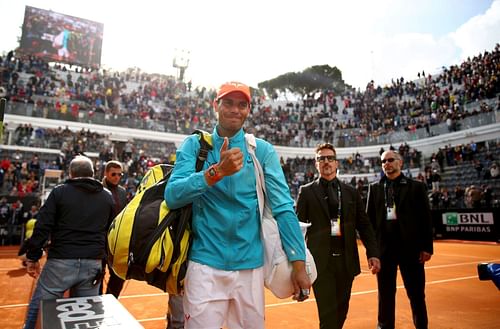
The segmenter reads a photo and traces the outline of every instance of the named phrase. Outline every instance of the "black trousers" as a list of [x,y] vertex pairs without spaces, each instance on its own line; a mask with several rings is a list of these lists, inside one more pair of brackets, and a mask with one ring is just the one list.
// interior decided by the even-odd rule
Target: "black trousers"
[[330,256],[326,267],[323,271],[319,273],[317,278],[313,285],[313,288],[320,320],[320,329],[341,329],[346,319],[348,310],[351,291],[352,287],[353,277],[347,274],[346,265],[344,256]]
[[[106,294],[112,294],[117,300],[122,289],[124,284],[124,280],[117,276],[113,271],[107,264],[106,260],[103,260],[102,264],[103,268],[103,274],[105,271],[107,267],[110,274],[109,279],[106,290]],[[101,284],[99,288],[99,294],[102,295],[103,293],[103,282],[101,282]],[[103,276],[104,278],[104,273]]]
[[417,254],[414,257],[388,254],[381,257],[381,271],[377,274],[378,290],[378,329],[395,329],[395,304],[396,290],[397,268],[399,267],[407,295],[410,301],[415,328],[420,329],[428,329],[428,320],[425,299],[425,276],[424,265],[419,262]]
[[124,284],[124,280],[119,277],[114,273],[112,269],[108,268],[110,273],[110,275],[109,280],[107,285],[106,294],[112,294],[117,300],[122,289]]

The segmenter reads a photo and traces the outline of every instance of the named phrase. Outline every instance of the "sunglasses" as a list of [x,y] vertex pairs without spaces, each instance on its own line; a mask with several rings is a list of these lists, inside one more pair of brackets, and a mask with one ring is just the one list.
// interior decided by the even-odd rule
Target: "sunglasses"
[[397,159],[393,158],[389,158],[381,160],[382,163],[385,164],[387,162],[391,163],[395,161]]
[[336,156],[332,155],[327,155],[329,156],[318,156],[316,157],[316,161],[321,162],[332,162],[336,160]]
[[123,173],[111,173],[111,175],[109,176],[114,177],[119,176],[123,176]]

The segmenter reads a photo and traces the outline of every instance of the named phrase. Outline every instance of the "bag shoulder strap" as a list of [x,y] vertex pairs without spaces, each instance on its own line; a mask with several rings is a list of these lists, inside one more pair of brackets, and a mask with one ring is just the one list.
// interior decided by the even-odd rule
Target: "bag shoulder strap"
[[248,149],[248,151],[252,158],[254,165],[255,174],[256,178],[256,189],[258,200],[259,207],[259,211],[261,216],[261,221],[263,218],[265,203],[265,194],[266,192],[265,187],[263,170],[261,165],[256,155],[255,151],[257,146],[255,137],[253,134],[245,133],[245,138]]
[[211,134],[205,131],[198,129],[193,132],[193,134],[197,134],[199,136],[200,148],[197,158],[196,164],[196,168],[195,166],[197,172],[201,170],[208,156],[208,152],[213,149],[212,142],[212,138]]

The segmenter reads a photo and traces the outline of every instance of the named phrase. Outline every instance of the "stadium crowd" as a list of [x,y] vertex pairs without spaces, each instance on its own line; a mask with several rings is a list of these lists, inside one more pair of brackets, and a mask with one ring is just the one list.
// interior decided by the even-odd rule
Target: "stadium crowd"
[[[126,188],[128,200],[134,196],[137,186],[148,169],[156,164],[174,162],[172,157],[175,153],[175,144],[167,145],[168,152],[164,152],[165,148],[159,148],[154,152],[154,146],[166,146],[162,143],[154,142],[135,143],[127,142],[119,154],[111,141],[105,136],[82,130],[73,133],[67,128],[56,129],[47,134],[38,135],[35,145],[49,145],[48,140],[54,138],[61,141],[61,152],[57,154],[42,154],[42,161],[39,154],[16,150],[11,153],[4,150],[0,164],[0,194],[9,197],[10,203],[4,197],[3,204],[0,208],[3,242],[8,232],[6,226],[9,222],[16,225],[27,221],[27,210],[32,206],[39,207],[38,203],[31,203],[25,208],[22,201],[25,197],[34,197],[39,200],[42,179],[45,169],[63,170],[62,180],[66,178],[69,161],[77,154],[87,154],[93,150],[100,150],[93,159],[96,170],[96,179],[102,179],[104,166],[107,161],[118,159],[123,165],[123,176],[120,184]],[[432,208],[472,208],[498,206],[497,197],[493,192],[492,185],[500,187],[499,161],[500,146],[495,143],[471,143],[464,145],[448,146],[433,153],[429,159],[423,159],[421,153],[405,144],[401,144],[397,150],[402,155],[405,165],[404,170],[409,177],[413,176],[411,169],[416,169],[416,178],[427,185]],[[381,164],[379,157],[367,158],[357,153],[339,161],[339,169],[342,174],[352,174],[350,180],[343,180],[355,187],[364,199],[366,195],[369,181],[380,178]],[[315,162],[313,158],[281,158],[281,164],[293,198],[297,197],[299,187],[316,179]],[[452,172],[452,177],[446,177],[446,169],[462,168],[467,168],[461,173]],[[34,129],[26,124],[16,135],[16,141],[29,129]],[[468,176],[472,180],[458,181]],[[356,174],[369,174],[357,178]],[[380,154],[385,151],[382,147]],[[137,149],[142,146],[146,149]],[[391,150],[397,149],[391,146]]]
[[[271,100],[255,95],[246,129],[274,144],[309,148],[320,142],[335,142],[339,147],[381,142],[380,138],[398,132],[415,133],[417,129],[425,128],[428,137],[433,135],[431,126],[446,123],[449,131],[461,130],[460,121],[465,117],[498,110],[500,44],[493,49],[449,68],[434,76],[418,73],[418,80],[410,81],[401,78],[382,88],[370,81],[365,92],[351,90],[339,95],[327,90],[321,90],[301,96],[301,101],[280,102],[272,95]],[[94,118],[103,117],[102,124],[128,126],[132,123],[138,128],[188,134],[195,129],[211,130],[215,121],[214,113],[211,107],[214,91],[203,88],[192,89],[191,83],[182,83],[172,77],[142,72],[138,69],[131,69],[121,73],[81,68],[58,64],[53,66],[33,56],[19,56],[12,51],[0,59],[0,96],[7,98],[12,109],[18,106],[26,109],[25,115],[70,121],[93,122]],[[124,175],[121,182],[130,198],[134,195],[136,186],[150,166],[160,162],[172,162],[175,158],[175,144],[132,139],[119,146],[106,135],[84,130],[76,131],[68,127],[51,129],[23,124],[13,130],[6,144],[56,150],[59,154],[42,154],[17,151],[9,153],[4,149],[0,166],[0,193],[11,198],[6,209],[23,208],[21,200],[27,196],[39,194],[44,169],[59,169],[66,172],[69,161],[77,154],[92,154],[98,179],[102,178],[104,165],[110,159],[118,159],[124,164]],[[431,204],[434,208],[490,206],[495,197],[490,186],[484,180],[498,178],[498,147],[494,145],[481,157],[476,157],[480,146],[473,142],[466,145],[447,146],[426,159],[416,150],[403,143],[398,148],[409,174],[411,168],[423,168],[416,178],[425,182],[429,189]],[[365,197],[369,180],[367,175],[357,179],[355,175],[366,174],[380,175],[381,166],[379,157],[368,158],[357,152],[339,162],[340,173],[353,175],[349,182]],[[300,186],[313,180],[316,172],[313,158],[289,158],[280,160],[293,197],[296,197]],[[469,162],[476,172],[479,184],[472,182],[448,186],[442,177],[445,167],[458,167]],[[21,218],[9,210],[8,215],[12,223],[20,223]],[[480,101],[479,105],[471,110],[465,104],[474,101]],[[482,101],[496,99],[496,104]],[[10,220],[2,220],[3,226]]]
[[[401,77],[387,86],[376,86],[372,80],[364,91],[348,90],[339,96],[330,90],[320,90],[301,96],[302,101],[277,102],[267,101],[257,95],[253,100],[253,109],[248,121],[247,129],[277,145],[311,147],[320,141],[338,141],[338,146],[345,146],[382,143],[382,138],[398,132],[414,133],[420,128],[425,128],[428,136],[434,134],[431,127],[445,122],[449,131],[459,130],[461,120],[467,117],[496,110],[499,106],[482,103],[471,110],[465,104],[495,98],[500,92],[499,69],[500,47],[497,43],[494,50],[485,52],[456,65],[446,68],[439,74],[433,75],[418,74],[419,79],[410,82]],[[202,87],[192,90],[191,83],[178,82],[175,78],[156,74],[148,74],[136,69],[130,69],[125,72],[115,72],[77,68],[58,64],[54,66],[32,56],[18,56],[11,51],[4,58],[0,58],[0,71],[2,94],[11,101],[31,104],[29,115],[70,120],[92,121],[94,117],[102,116],[107,124],[134,125],[140,128],[187,134],[198,128],[210,130],[216,120],[210,106],[215,92]]]
[[[17,127],[13,132],[10,142],[5,144],[60,150],[59,155],[54,155],[50,162],[48,158],[41,162],[42,173],[45,168],[66,170],[68,162],[77,154],[93,152],[97,154],[98,159],[95,163],[98,173],[107,161],[117,159],[124,163],[127,175],[142,177],[147,168],[159,162],[172,162],[175,155],[175,145],[171,143],[155,142],[151,141],[129,140],[120,148],[106,135],[84,130],[73,131],[68,128],[46,129],[42,127],[33,127],[28,123]],[[281,159],[283,169],[292,189],[293,196],[295,196],[299,186],[310,181],[314,178],[315,170],[313,158],[295,158]],[[378,157],[365,157],[357,152],[346,158],[340,160],[340,169],[343,174],[355,174],[375,172],[380,172],[381,166]],[[4,192],[15,195],[14,189],[22,179],[16,167],[24,167],[31,168],[30,163],[15,161],[10,171],[6,169]],[[421,154],[405,143],[400,145],[399,150],[410,168],[419,168],[421,161]],[[14,158],[24,156],[20,152],[16,151]],[[37,168],[35,177],[37,182],[40,175]],[[32,156],[38,159],[38,155]],[[20,186],[16,188],[20,191]]]

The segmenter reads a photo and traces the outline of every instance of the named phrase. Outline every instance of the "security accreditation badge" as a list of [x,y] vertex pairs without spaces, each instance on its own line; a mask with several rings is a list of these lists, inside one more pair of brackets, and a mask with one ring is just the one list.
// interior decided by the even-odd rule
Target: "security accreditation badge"
[[336,216],[338,217],[330,220],[331,224],[331,236],[341,236],[340,221],[340,216]]
[[396,207],[394,203],[392,206],[388,206],[387,208],[387,212],[386,219],[389,220],[395,220],[397,219],[396,212]]

